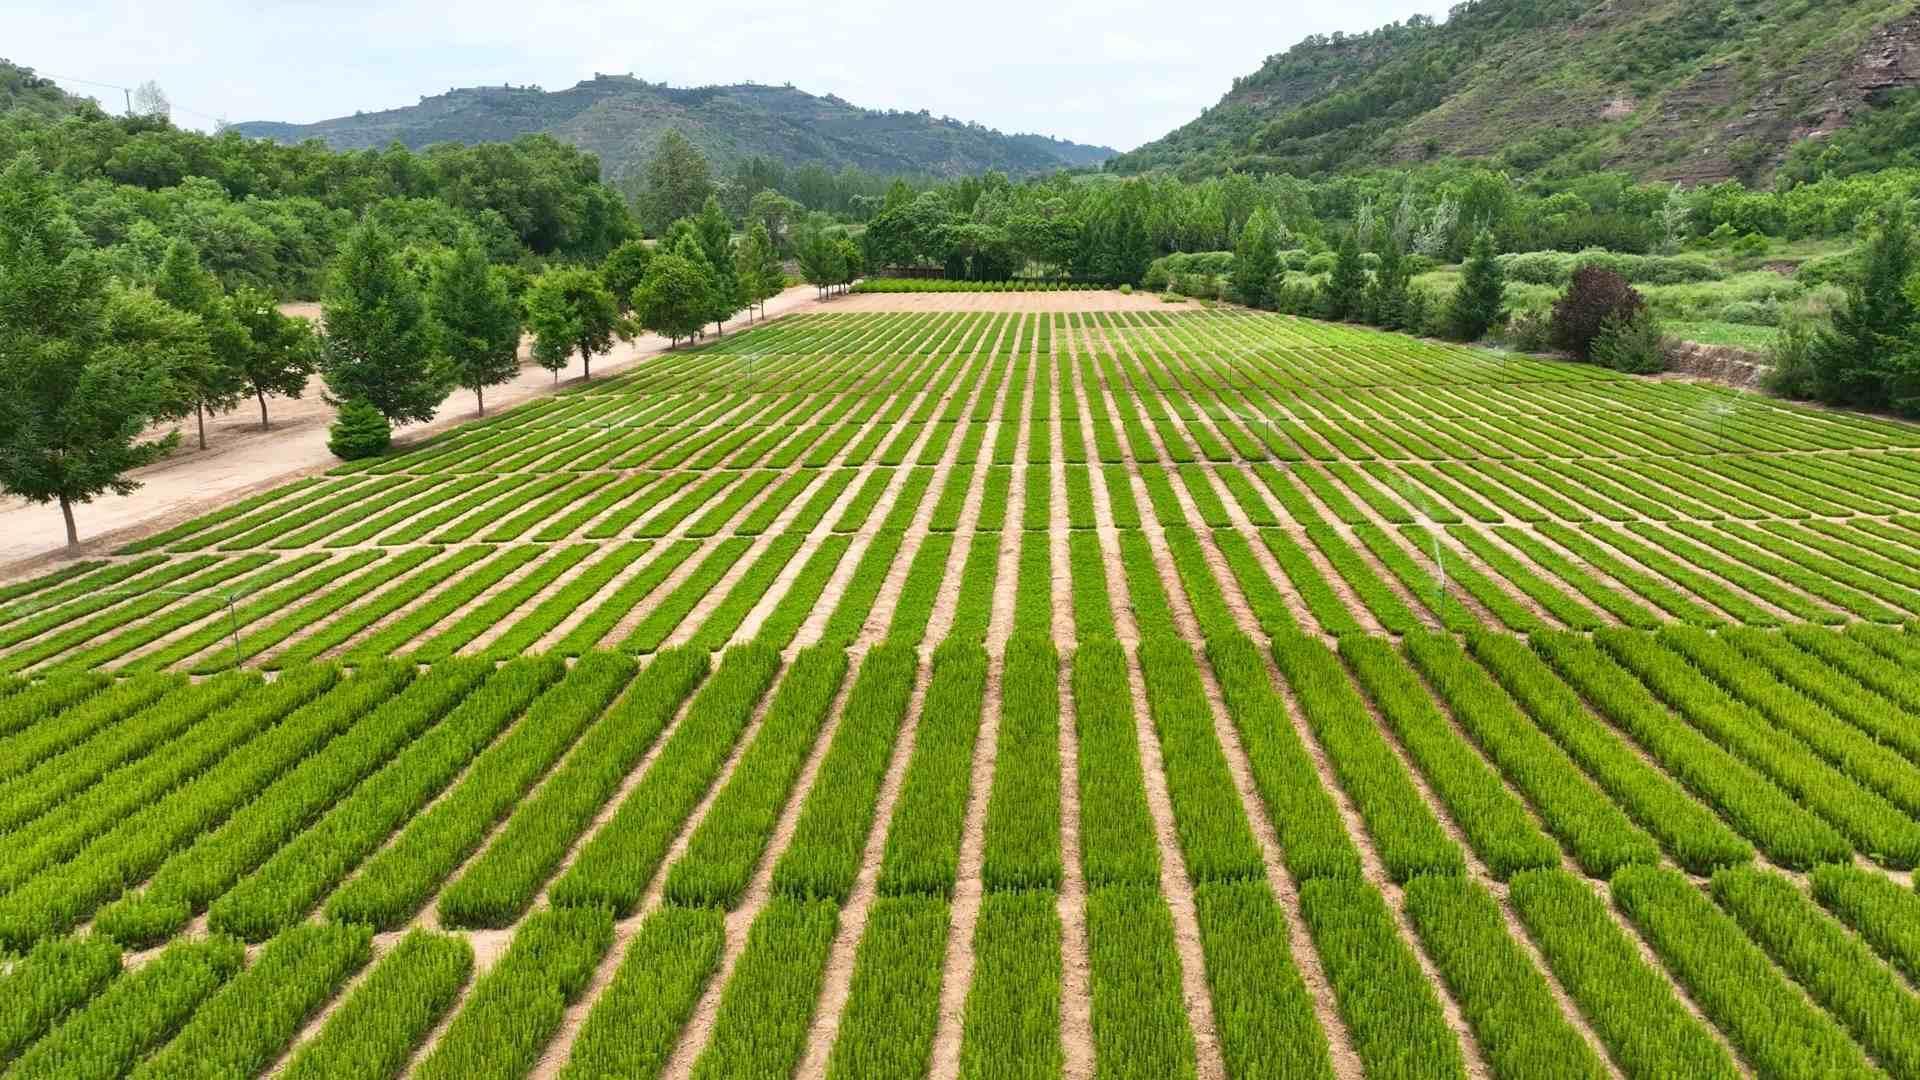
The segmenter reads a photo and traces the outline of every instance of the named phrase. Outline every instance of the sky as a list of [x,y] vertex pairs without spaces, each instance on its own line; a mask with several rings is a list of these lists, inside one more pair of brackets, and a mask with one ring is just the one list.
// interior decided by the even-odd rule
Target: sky
[[168,94],[181,125],[208,128],[220,119],[304,122],[405,105],[456,86],[508,83],[560,89],[604,71],[682,86],[754,81],[837,95],[861,107],[927,111],[1012,132],[1023,130],[1126,150],[1167,133],[1219,100],[1234,80],[1311,33],[1359,32],[1415,14],[1444,15],[1446,0],[1363,0],[1301,5],[1225,0],[1194,6],[1114,0],[911,2],[865,0],[847,4],[770,4],[717,0],[666,5],[568,0],[475,0],[457,5],[393,0],[314,2],[179,0],[170,4],[116,0],[9,0],[3,54],[115,109],[122,106],[121,88],[153,80]]

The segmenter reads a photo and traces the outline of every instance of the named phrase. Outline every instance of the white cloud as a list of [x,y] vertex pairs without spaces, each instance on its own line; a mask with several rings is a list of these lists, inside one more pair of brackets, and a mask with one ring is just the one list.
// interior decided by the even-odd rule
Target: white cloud
[[[1032,131],[1125,149],[1157,137],[1217,101],[1233,80],[1312,32],[1360,31],[1417,13],[1437,14],[1442,0],[1353,0],[1335,7],[1232,2],[1197,8],[1123,0],[1062,0],[1041,10],[1013,0],[980,0],[942,7],[887,0],[839,6],[791,5],[772,10],[741,0],[621,8],[576,0],[476,0],[455,8],[408,1],[191,0],[170,6],[115,0],[17,0],[8,6],[8,58],[54,76],[131,86],[152,78],[169,93],[179,122],[203,126],[214,117],[303,121],[405,105],[453,86],[509,82],[558,89],[603,70],[686,86],[740,81],[783,82],[873,108],[922,109],[1011,131]],[[69,81],[68,86],[118,108],[119,92]]]

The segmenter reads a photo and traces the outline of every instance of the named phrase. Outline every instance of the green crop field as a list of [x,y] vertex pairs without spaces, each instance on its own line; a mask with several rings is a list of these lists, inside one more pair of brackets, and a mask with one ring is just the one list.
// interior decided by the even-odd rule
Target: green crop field
[[1017,293],[979,310],[798,314],[258,495],[57,573],[0,587],[0,1077],[775,1077],[1920,1076],[1920,463],[1920,426],[1343,326],[1225,309],[1022,311]]

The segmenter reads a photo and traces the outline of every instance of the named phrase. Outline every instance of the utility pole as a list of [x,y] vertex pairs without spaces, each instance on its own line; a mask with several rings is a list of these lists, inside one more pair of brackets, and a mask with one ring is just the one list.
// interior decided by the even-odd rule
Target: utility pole
[[131,102],[131,89],[122,87],[125,100],[125,111],[127,116],[131,117],[133,113]]

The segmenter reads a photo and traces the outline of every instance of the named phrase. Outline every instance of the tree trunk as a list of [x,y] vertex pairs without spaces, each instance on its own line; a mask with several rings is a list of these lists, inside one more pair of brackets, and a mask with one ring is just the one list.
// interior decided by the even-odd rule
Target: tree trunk
[[199,449],[204,451],[207,447],[205,428],[205,409],[203,404],[196,403],[196,413],[198,429],[198,443]]
[[484,400],[482,387],[475,387],[476,399],[477,415],[484,416]]
[[63,515],[69,548],[77,547],[79,543],[75,521],[72,510],[71,504],[67,496],[63,494],[59,498],[59,502]]
[[590,371],[591,352],[587,349],[583,347],[581,351],[583,367],[583,381],[590,381],[591,376]]
[[256,395],[260,406],[261,416],[261,427],[263,431],[269,429],[269,424],[267,403],[266,396],[263,390],[256,390]]

